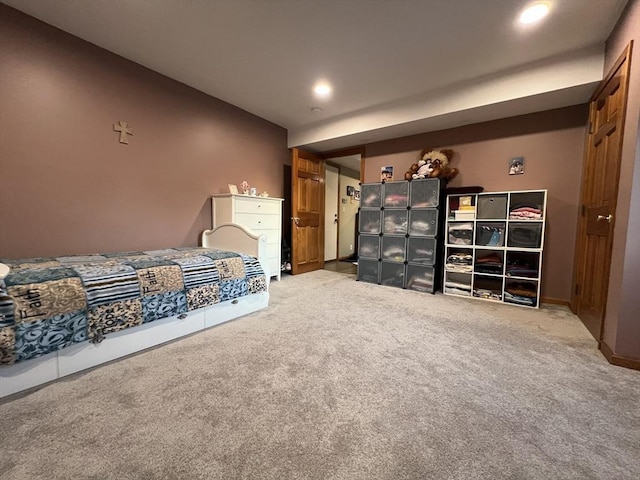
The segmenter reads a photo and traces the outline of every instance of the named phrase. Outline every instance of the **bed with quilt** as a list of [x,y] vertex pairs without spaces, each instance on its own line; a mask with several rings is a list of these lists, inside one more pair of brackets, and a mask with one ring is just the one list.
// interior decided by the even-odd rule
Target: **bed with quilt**
[[256,236],[236,224],[226,224],[202,234],[202,247],[183,247],[151,251],[115,253],[24,259],[0,259],[0,386],[0,397],[6,396],[218,324],[268,306],[268,276],[263,263],[266,253],[266,236]]

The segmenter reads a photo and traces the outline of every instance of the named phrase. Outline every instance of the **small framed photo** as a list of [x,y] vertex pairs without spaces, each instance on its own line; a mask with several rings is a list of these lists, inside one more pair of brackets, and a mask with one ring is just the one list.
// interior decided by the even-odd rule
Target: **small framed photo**
[[352,186],[348,185],[346,189],[347,195],[347,196],[351,196],[350,197],[354,195],[354,190],[356,189]]
[[353,196],[354,200],[360,200],[360,190],[354,189],[354,194]]
[[229,192],[232,194],[238,194],[238,190],[237,185],[233,184],[228,184]]
[[524,173],[524,157],[512,157],[509,161],[509,175],[516,175]]
[[381,169],[381,182],[385,182],[389,181],[389,182],[393,181],[393,166],[383,166]]

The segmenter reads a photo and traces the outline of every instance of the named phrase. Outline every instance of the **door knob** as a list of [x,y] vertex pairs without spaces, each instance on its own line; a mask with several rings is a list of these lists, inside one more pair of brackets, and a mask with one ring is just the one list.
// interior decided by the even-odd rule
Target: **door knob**
[[300,226],[299,225],[300,218],[298,217],[291,217],[292,221],[293,220],[296,225],[296,226]]
[[597,216],[596,220],[599,222],[605,220],[610,224],[613,217],[610,213],[609,215],[605,216],[601,215],[597,215]]

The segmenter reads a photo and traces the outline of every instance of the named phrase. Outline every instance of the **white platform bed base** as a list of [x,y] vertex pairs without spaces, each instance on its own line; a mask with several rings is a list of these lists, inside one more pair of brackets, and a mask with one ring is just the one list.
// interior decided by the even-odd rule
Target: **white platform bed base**
[[[75,344],[53,353],[12,365],[0,366],[0,398],[17,393],[96,366],[170,341],[214,326],[259,310],[268,306],[269,298],[268,291],[231,300],[207,307],[106,335],[103,341],[97,344],[86,342]],[[257,236],[238,225],[232,224],[224,224],[213,230],[207,230],[202,235],[202,246],[243,253],[257,257],[265,270],[268,283],[269,275],[265,263],[267,239],[265,235]],[[6,275],[7,271],[0,263],[0,271]]]

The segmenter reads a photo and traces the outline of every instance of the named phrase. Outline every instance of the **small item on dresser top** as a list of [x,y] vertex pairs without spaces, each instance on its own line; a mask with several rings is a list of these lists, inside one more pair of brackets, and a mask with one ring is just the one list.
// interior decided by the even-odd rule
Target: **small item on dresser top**
[[258,196],[266,198],[270,196],[269,195],[268,192],[264,191]]
[[257,194],[257,189],[255,187],[251,187],[250,190],[250,195],[252,196],[256,196]]

